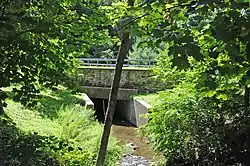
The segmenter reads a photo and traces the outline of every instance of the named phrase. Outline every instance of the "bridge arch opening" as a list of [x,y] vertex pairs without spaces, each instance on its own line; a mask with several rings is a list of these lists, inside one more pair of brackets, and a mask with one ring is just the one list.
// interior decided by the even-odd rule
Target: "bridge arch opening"
[[[117,100],[114,116],[113,120],[113,124],[117,125],[126,126],[131,126],[136,127],[132,122],[131,124],[130,117],[133,116],[134,116],[133,108],[130,108],[134,106],[133,105],[132,101],[128,100]],[[107,112],[108,100],[108,99],[95,98],[91,98],[91,99],[94,104],[95,116],[97,120],[101,123],[104,123],[105,115],[106,110]]]

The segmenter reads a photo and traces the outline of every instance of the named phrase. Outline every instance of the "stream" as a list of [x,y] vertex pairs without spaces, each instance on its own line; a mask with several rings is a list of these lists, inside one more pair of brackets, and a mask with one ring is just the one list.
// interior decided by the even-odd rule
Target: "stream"
[[121,163],[120,166],[150,166],[150,160],[152,160],[154,154],[153,151],[148,144],[147,144],[145,139],[139,136],[138,135],[136,132],[136,127],[126,126],[113,125],[112,130],[113,134],[120,142],[122,144],[128,145],[134,147],[134,151],[133,154],[128,154],[122,157]]

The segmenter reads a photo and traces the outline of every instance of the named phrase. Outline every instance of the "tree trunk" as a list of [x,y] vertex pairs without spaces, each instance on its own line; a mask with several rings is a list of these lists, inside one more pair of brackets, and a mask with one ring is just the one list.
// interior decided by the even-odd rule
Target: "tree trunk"
[[244,99],[244,103],[245,107],[249,107],[249,89],[246,85],[245,88]]
[[[249,92],[250,94],[248,86],[246,84],[244,88],[245,88],[244,101],[244,103],[245,107],[249,107]],[[250,59],[250,42],[248,42],[246,46],[247,60],[249,63]],[[248,70],[247,74],[249,72]]]
[[109,97],[108,105],[105,118],[103,135],[102,136],[101,143],[100,147],[97,161],[96,166],[104,166],[104,163],[107,149],[110,132],[113,120],[113,115],[114,115],[117,97],[121,76],[123,64],[125,58],[129,50],[129,49],[131,42],[130,38],[129,37],[129,33],[125,33],[122,37],[122,43],[119,49],[118,56],[117,54],[117,59],[113,81],[110,92]]
[[4,111],[3,107],[0,102],[0,116],[5,114]]
[[5,114],[3,106],[1,99],[0,102],[0,116],[2,115],[6,115]]

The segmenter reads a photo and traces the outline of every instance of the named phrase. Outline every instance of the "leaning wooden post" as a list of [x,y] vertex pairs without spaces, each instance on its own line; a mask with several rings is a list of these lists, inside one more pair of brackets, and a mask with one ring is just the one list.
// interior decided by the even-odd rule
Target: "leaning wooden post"
[[119,49],[118,56],[117,54],[117,59],[113,81],[110,92],[109,97],[108,105],[105,118],[103,135],[102,136],[101,143],[100,147],[97,161],[96,166],[104,166],[104,163],[107,149],[110,132],[113,120],[113,115],[114,115],[117,97],[121,76],[124,59],[125,59],[130,47],[131,43],[131,41],[129,37],[129,33],[124,33],[122,36],[122,43]]
[[[98,155],[96,166],[104,166],[105,158],[107,150],[108,142],[110,134],[111,126],[112,126],[113,118],[115,110],[116,103],[119,87],[124,60],[126,57],[132,44],[132,40],[129,37],[129,30],[124,27],[123,28],[124,23],[121,22],[121,24],[119,28],[122,30],[120,33],[122,43],[121,44],[117,57],[115,71],[111,88],[110,92],[109,97],[108,105],[105,118],[103,135],[102,136],[101,143]],[[128,6],[132,7],[133,5],[134,7],[134,0],[128,0]]]

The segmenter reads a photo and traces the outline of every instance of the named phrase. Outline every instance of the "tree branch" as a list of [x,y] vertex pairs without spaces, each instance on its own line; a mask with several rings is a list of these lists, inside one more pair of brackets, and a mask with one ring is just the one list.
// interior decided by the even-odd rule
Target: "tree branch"
[[[136,18],[135,18],[127,23],[121,27],[117,28],[118,30],[119,31],[124,29],[129,25],[138,20],[146,16],[150,15],[150,13],[147,13],[143,14],[143,15]],[[193,5],[194,2],[189,3],[185,4],[184,4],[173,6],[169,8],[166,9],[170,10],[178,7],[185,7]]]
[[9,1],[7,0],[6,1],[5,0],[1,6],[2,6],[2,16],[4,16],[6,8],[7,3],[9,3]]
[[118,28],[117,27],[118,31],[125,29],[127,26],[131,24],[137,20],[138,20],[148,15],[151,15],[148,13],[143,14],[142,16],[135,18],[124,25]]
[[4,16],[6,7],[4,5],[2,8],[2,16]]
[[31,32],[36,29],[34,27],[33,29],[29,29],[16,34],[15,36],[19,36],[26,33]]

